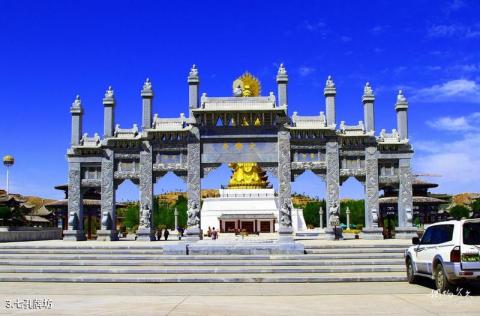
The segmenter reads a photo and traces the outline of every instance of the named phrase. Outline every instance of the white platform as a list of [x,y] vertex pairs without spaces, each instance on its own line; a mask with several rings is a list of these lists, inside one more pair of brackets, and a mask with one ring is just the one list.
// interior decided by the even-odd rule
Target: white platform
[[[201,229],[205,232],[210,228],[215,227],[218,231],[220,223],[218,218],[223,215],[241,215],[247,218],[250,216],[254,217],[259,216],[271,216],[275,218],[275,223],[274,231],[278,231],[278,219],[279,213],[277,200],[274,189],[219,189],[220,197],[214,198],[207,198],[203,200],[201,215]],[[306,227],[303,215],[303,210],[299,209],[292,209],[292,224],[294,231],[304,230]]]

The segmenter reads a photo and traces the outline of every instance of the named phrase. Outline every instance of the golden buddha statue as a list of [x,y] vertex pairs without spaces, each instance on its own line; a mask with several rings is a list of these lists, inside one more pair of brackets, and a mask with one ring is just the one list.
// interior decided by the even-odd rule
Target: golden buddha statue
[[229,189],[263,189],[267,187],[268,183],[266,173],[257,163],[251,162],[240,162],[238,163],[230,163],[229,167],[233,169],[233,173],[228,186]]
[[[254,162],[239,162],[237,163],[230,163],[229,167],[233,169],[233,173],[228,186],[229,189],[265,189],[268,185],[266,172]],[[261,85],[258,79],[248,72],[245,72],[242,76],[238,77],[233,83],[233,94],[237,97],[256,97],[261,95]],[[240,123],[242,127],[248,127],[250,123],[247,116],[243,116]],[[257,116],[254,120],[252,126],[263,126],[259,116]]]

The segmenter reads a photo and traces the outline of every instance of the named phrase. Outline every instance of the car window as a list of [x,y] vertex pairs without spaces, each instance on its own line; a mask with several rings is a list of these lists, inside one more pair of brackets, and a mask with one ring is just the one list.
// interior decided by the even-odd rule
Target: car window
[[432,232],[434,228],[435,227],[431,227],[427,228],[423,235],[421,242],[421,244],[430,244],[431,242]]
[[469,245],[480,245],[480,223],[478,222],[472,222],[468,223],[468,222],[463,225],[463,243]]
[[447,242],[452,240],[453,234],[454,225],[438,225],[430,227],[425,231],[425,232],[423,236],[421,244],[429,245],[430,244],[438,244]]
[[452,240],[453,235],[454,225],[438,225],[433,228],[436,228],[432,231],[431,244],[438,244],[447,242]]

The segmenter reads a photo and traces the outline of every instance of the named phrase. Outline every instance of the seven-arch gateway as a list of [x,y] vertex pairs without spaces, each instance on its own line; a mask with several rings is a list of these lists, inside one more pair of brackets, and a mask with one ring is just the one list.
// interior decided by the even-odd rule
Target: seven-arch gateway
[[417,232],[412,225],[412,184],[411,161],[413,151],[408,139],[407,109],[409,104],[400,90],[395,107],[397,114],[397,129],[388,134],[383,130],[375,137],[374,112],[374,95],[369,83],[365,86],[363,95],[364,121],[356,125],[347,125],[342,121],[337,129],[335,98],[336,88],[331,76],[327,79],[324,93],[326,100],[326,111],[317,116],[288,115],[287,83],[289,78],[282,64],[277,73],[278,95],[261,96],[251,93],[255,88],[244,82],[234,86],[234,97],[210,97],[204,93],[200,98],[198,70],[193,66],[188,76],[189,96],[189,108],[188,117],[182,114],[177,118],[162,118],[152,114],[153,91],[151,82],[147,79],[141,92],[142,102],[142,125],[140,130],[136,125],[129,129],[120,128],[114,121],[115,99],[113,90],[109,87],[104,98],[104,137],[82,135],[82,122],[83,112],[80,97],[76,98],[71,107],[72,122],[71,147],[68,151],[69,176],[68,197],[69,229],[64,231],[64,240],[84,240],[82,194],[88,187],[101,187],[101,229],[98,233],[98,240],[117,240],[116,224],[115,193],[119,184],[128,178],[140,188],[140,224],[137,232],[138,240],[154,240],[154,230],[152,226],[153,183],[168,172],[173,172],[187,182],[188,208],[188,226],[185,237],[189,242],[200,239],[201,199],[201,178],[223,163],[254,162],[262,169],[277,175],[279,184],[276,199],[279,242],[292,240],[292,220],[291,181],[308,169],[326,181],[327,220],[326,237],[333,238],[333,227],[339,216],[339,186],[350,177],[354,177],[365,185],[365,225],[362,238],[377,239],[382,238],[382,229],[378,227],[379,209],[378,192],[384,185],[399,186],[397,238],[408,238]]

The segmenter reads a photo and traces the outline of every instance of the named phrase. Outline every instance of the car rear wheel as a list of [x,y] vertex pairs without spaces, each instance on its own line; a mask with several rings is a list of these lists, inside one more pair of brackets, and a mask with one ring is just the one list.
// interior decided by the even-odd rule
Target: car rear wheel
[[415,275],[414,266],[412,260],[409,258],[406,263],[407,277],[407,281],[411,284],[417,283],[418,279],[417,275],[416,277]]
[[436,267],[434,273],[434,277],[436,289],[442,293],[451,290],[452,286],[452,285],[448,280],[445,272],[442,265],[439,262]]

